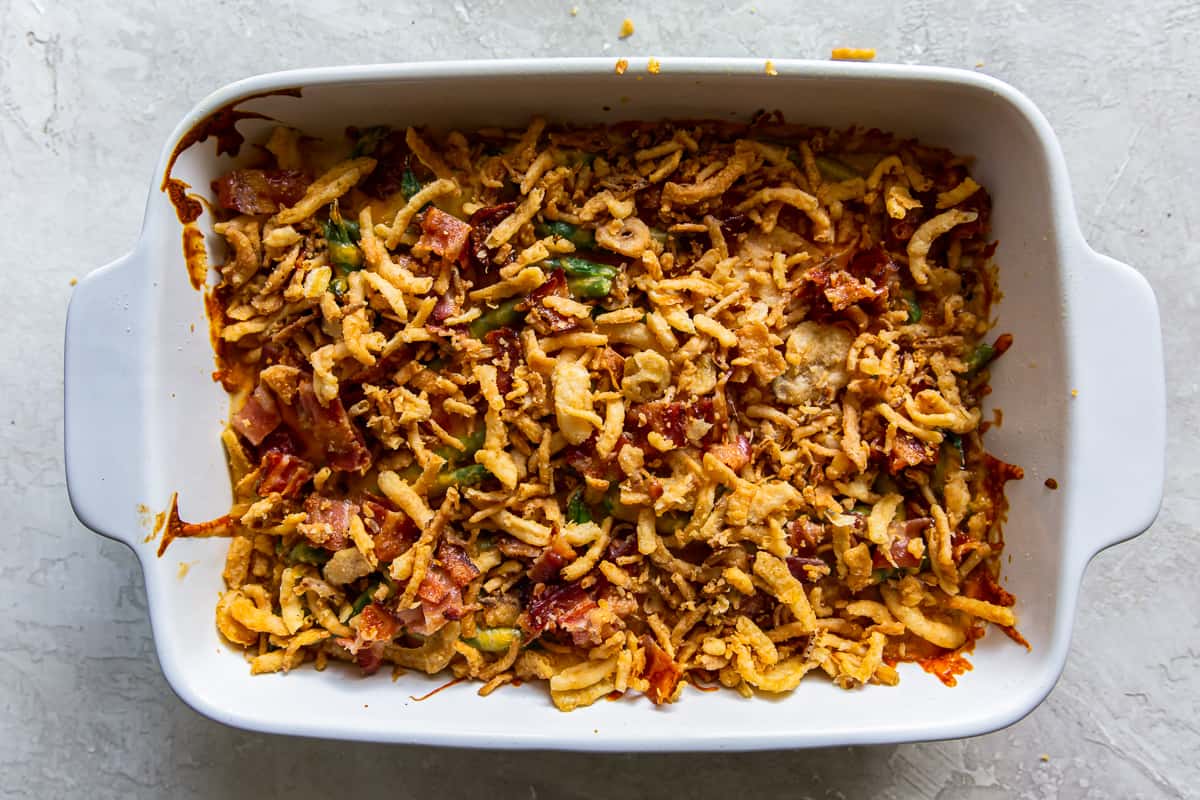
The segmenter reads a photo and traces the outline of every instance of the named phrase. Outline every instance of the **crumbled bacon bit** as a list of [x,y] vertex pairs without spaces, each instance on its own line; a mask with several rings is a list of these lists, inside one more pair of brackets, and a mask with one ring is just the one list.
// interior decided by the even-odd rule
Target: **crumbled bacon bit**
[[505,557],[524,559],[536,559],[541,555],[542,549],[519,540],[507,535],[496,536],[495,543],[497,548]]
[[362,640],[368,642],[389,641],[400,631],[401,623],[388,609],[378,603],[372,602],[364,607],[358,616],[358,634]]
[[518,365],[522,363],[522,349],[518,336],[515,331],[507,327],[503,327],[485,334],[485,342],[493,348],[492,364],[497,368],[497,388],[501,394],[505,395],[513,389],[513,374]]
[[299,385],[298,398],[299,402],[296,411],[301,430],[309,432],[317,444],[324,452],[326,461],[331,468],[352,472],[363,470],[372,462],[361,433],[354,426],[347,415],[340,398],[336,397],[329,401],[328,405],[322,406],[316,396],[310,380],[305,379]]
[[246,214],[273,214],[281,209],[296,204],[304,195],[311,179],[303,172],[294,170],[235,169],[212,182],[220,207]]
[[937,458],[937,448],[930,445],[918,439],[905,431],[897,431],[888,461],[888,471],[893,475],[908,467],[912,467],[934,463]]
[[437,560],[458,587],[464,587],[479,575],[479,571],[463,548],[455,544],[443,541],[439,546],[436,555]]
[[364,525],[372,536],[374,553],[380,564],[389,563],[407,551],[415,542],[419,535],[416,525],[404,514],[387,508],[377,501],[366,499],[363,503],[363,517]]
[[641,676],[649,685],[645,693],[648,698],[657,705],[670,701],[683,674],[681,669],[656,642],[650,635],[642,635],[641,641],[646,657],[646,664]]
[[[486,245],[486,241],[491,232],[517,208],[515,201],[477,209],[469,219],[470,232],[467,252],[469,265],[477,272],[476,278],[493,272],[492,264],[493,252]],[[476,281],[476,288],[481,288],[488,282],[480,283]]]
[[813,583],[831,572],[829,564],[822,559],[814,557],[788,556],[785,560],[788,568],[792,575],[799,580],[806,582]]
[[[913,554],[909,549],[909,542],[914,539],[922,539],[924,532],[934,523],[931,517],[919,517],[893,523],[889,528],[889,534],[891,538],[890,549],[892,559],[897,567],[918,567],[921,563],[921,558]],[[883,552],[877,549],[873,556],[873,568],[890,568],[891,566]]]
[[583,323],[579,318],[566,316],[559,312],[544,305],[542,301],[548,297],[555,296],[566,298],[570,297],[565,273],[561,268],[553,271],[545,282],[539,287],[531,292],[526,300],[517,306],[519,311],[529,311],[525,321],[542,336],[569,332],[579,329]]
[[422,235],[416,246],[430,250],[447,261],[457,261],[467,244],[471,230],[470,226],[452,215],[446,213],[435,207],[431,207],[423,215],[420,222]]
[[559,536],[555,536],[551,541],[551,545],[545,548],[530,568],[528,573],[530,580],[540,583],[548,583],[554,580],[564,566],[576,558],[576,552]]
[[304,509],[307,515],[305,522],[301,524],[300,530],[312,543],[333,551],[344,549],[349,543],[349,532],[350,520],[358,511],[358,505],[348,500],[326,497],[318,493],[313,493],[305,500]]
[[530,599],[520,620],[520,625],[531,639],[547,631],[557,630],[569,635],[576,645],[585,646],[598,644],[601,640],[599,627],[594,623],[592,614],[598,607],[595,601],[577,584],[546,586]]
[[257,446],[280,425],[281,419],[275,398],[268,388],[260,383],[254,390],[241,409],[230,420],[230,426],[252,444]]
[[749,440],[745,435],[740,435],[732,442],[723,442],[709,446],[708,452],[736,473],[750,463],[752,452]]
[[270,451],[263,455],[260,465],[261,476],[256,491],[261,497],[273,493],[278,493],[285,498],[295,497],[303,486],[313,475],[312,465],[308,461],[293,455]]
[[434,566],[428,570],[418,590],[417,595],[421,600],[433,604],[441,603],[450,592],[456,590],[457,586],[447,571],[439,567]]
[[806,515],[790,522],[788,529],[788,536],[789,544],[798,555],[805,556],[815,556],[818,547],[828,536],[824,525],[814,521]]

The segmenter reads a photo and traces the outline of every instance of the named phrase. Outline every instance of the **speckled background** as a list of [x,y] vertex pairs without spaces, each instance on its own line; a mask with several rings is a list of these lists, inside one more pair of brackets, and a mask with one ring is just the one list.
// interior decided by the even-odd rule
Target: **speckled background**
[[[423,9],[400,3],[340,2],[285,13],[246,1],[55,3],[44,0],[0,0],[0,426],[0,722],[0,794],[16,797],[412,797],[445,796],[580,797],[1187,797],[1200,793],[1198,598],[1194,525],[1200,514],[1200,447],[1195,352],[1200,216],[1197,157],[1200,3],[1171,0],[1022,3],[982,0],[845,3],[723,2],[578,3],[525,0],[444,0]],[[71,280],[128,251],[137,235],[151,170],[167,132],[198,99],[228,81],[264,71],[301,66],[442,58],[640,54],[823,57],[837,45],[873,46],[882,60],[978,68],[1017,85],[1044,110],[1063,142],[1084,230],[1093,246],[1143,270],[1158,293],[1164,317],[1170,413],[1167,492],[1162,514],[1150,533],[1097,557],[1085,578],[1069,663],[1055,692],[1032,716],[1004,731],[971,740],[889,747],[717,756],[514,754],[357,745],[254,735],[225,728],[190,711],[168,689],[156,663],[140,573],[130,552],[83,529],[67,505],[62,464],[62,333]],[[619,21],[628,14],[637,25],[633,38],[618,41]]]

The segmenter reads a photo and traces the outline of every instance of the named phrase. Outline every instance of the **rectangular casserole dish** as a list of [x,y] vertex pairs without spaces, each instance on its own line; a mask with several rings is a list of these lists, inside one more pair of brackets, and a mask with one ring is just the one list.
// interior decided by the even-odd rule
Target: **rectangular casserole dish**
[[[1158,512],[1163,484],[1165,421],[1163,362],[1157,306],[1148,284],[1136,271],[1090,250],[1079,231],[1062,154],[1047,121],[1024,95],[987,76],[951,69],[780,60],[769,77],[761,60],[662,59],[661,74],[648,74],[646,60],[632,59],[627,74],[616,75],[612,58],[573,60],[428,63],[316,69],[266,75],[231,84],[202,101],[183,119],[163,149],[151,186],[142,233],[132,252],[81,280],[71,301],[66,330],[66,464],[71,503],[84,525],[131,546],[142,562],[158,655],[169,684],[196,711],[231,725],[259,731],[360,740],[480,747],[549,748],[607,751],[752,749],[902,742],[976,735],[1008,725],[1032,710],[1049,692],[1063,668],[1082,570],[1095,552],[1146,530]],[[686,118],[748,119],[757,109],[781,110],[790,122],[877,127],[978,157],[974,172],[992,194],[1002,297],[996,331],[1013,333],[1016,344],[995,370],[989,407],[1004,410],[1004,424],[988,433],[988,450],[1026,469],[1026,479],[1011,484],[1004,584],[1018,597],[1019,628],[1033,647],[1028,653],[994,630],[974,651],[975,668],[951,690],[913,664],[901,666],[902,685],[845,692],[815,678],[784,698],[744,700],[734,692],[690,695],[674,705],[654,709],[646,700],[604,703],[566,715],[555,710],[542,686],[508,687],[483,700],[465,683],[416,702],[444,680],[410,673],[399,680],[332,670],[252,677],[245,661],[220,641],[213,622],[225,541],[179,540],[159,559],[138,508],[163,509],[177,489],[184,519],[209,519],[227,511],[230,489],[219,434],[228,413],[226,394],[211,378],[213,360],[201,296],[189,285],[176,213],[160,185],[176,144],[203,119],[232,104],[317,135],[339,137],[346,125],[523,126],[535,112],[575,123]],[[208,140],[182,150],[172,174],[206,196],[210,181],[237,163]],[[250,116],[237,125],[248,141],[262,141],[273,121]],[[209,253],[220,254],[217,239],[208,237]]]

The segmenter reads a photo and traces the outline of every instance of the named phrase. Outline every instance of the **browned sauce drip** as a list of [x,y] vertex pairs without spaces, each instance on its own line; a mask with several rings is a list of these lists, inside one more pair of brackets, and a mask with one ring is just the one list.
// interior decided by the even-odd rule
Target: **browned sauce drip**
[[189,147],[213,137],[217,139],[217,154],[236,156],[245,138],[237,131],[236,123],[244,119],[258,119],[271,120],[268,116],[255,112],[237,110],[236,105],[255,99],[272,96],[284,96],[301,97],[301,88],[270,91],[247,96],[220,108],[196,124],[179,139],[168,161],[160,189],[167,193],[181,223],[186,224],[197,220],[203,209],[199,201],[186,195],[189,185],[171,174],[178,157]]
[[428,699],[440,692],[465,680],[464,678],[455,678],[425,694],[419,697],[414,696],[410,696],[410,699],[416,702],[420,702]]

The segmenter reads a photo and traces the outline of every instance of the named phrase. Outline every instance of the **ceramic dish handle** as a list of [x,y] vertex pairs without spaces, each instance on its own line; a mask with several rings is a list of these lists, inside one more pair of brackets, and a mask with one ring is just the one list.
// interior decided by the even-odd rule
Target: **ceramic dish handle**
[[135,251],[87,275],[76,287],[68,308],[65,347],[65,449],[68,492],[75,513],[88,528],[131,545],[140,532],[138,496],[144,470],[145,377],[147,372],[144,343],[149,341],[146,296],[151,283],[146,275],[147,265]]
[[1160,508],[1163,490],[1166,428],[1164,362],[1159,314],[1154,292],[1144,277],[1129,266],[1086,248],[1081,263],[1069,272],[1073,322],[1070,333],[1076,340],[1077,362],[1072,365],[1072,408],[1076,421],[1076,468],[1072,495],[1087,506],[1077,510],[1091,532],[1089,544],[1092,553],[1140,534],[1152,524]]

